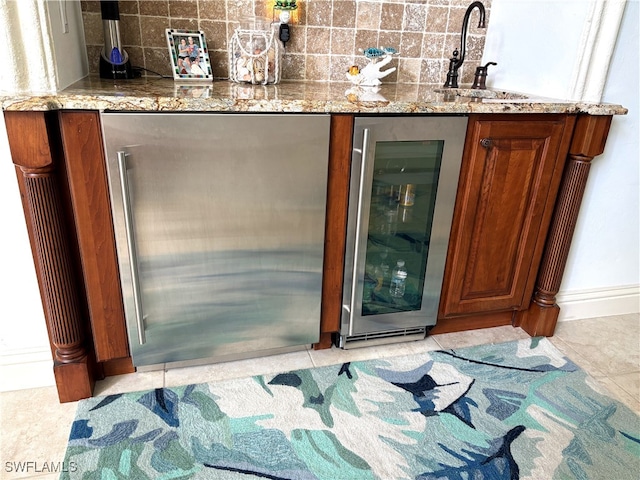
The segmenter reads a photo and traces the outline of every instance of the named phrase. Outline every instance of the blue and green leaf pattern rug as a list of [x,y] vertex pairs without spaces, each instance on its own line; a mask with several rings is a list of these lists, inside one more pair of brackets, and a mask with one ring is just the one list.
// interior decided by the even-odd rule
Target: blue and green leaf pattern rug
[[412,479],[418,480],[555,479],[636,479],[640,468],[640,418],[622,404],[606,396],[596,382],[556,350],[547,340],[538,338],[493,345],[358,362],[215,383],[202,384],[93,398],[80,402],[71,433],[64,463],[70,467],[60,478],[107,479],[276,479],[325,480]]

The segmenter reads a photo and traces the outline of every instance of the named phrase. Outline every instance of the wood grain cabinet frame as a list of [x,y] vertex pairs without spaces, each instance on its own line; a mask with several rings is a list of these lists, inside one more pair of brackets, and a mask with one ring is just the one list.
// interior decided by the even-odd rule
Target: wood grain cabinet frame
[[126,364],[129,352],[121,289],[120,285],[115,243],[99,114],[95,112],[77,111],[61,111],[60,116],[60,126],[69,180],[69,185],[86,288],[88,293],[87,300],[90,315],[96,359],[101,362],[122,358]]
[[529,304],[561,180],[575,117],[563,115],[526,116],[511,115],[470,118],[457,197],[441,301],[441,317],[526,309]]
[[346,115],[332,115],[331,123],[327,196],[324,254],[322,303],[321,310],[321,334],[320,341],[313,347],[317,349],[331,348],[332,343],[332,334],[339,331],[342,309],[343,279],[350,177],[354,116]]
[[463,330],[509,324],[521,327],[532,336],[553,336],[560,308],[556,303],[592,160],[603,153],[611,122],[612,116],[529,114],[517,115],[471,115],[469,123],[443,285],[438,322],[432,333]]
[[[432,333],[470,329],[503,324],[519,325],[532,335],[553,335],[559,311],[554,297],[558,292],[592,159],[603,152],[612,116],[530,114],[470,115],[445,272],[438,322]],[[51,344],[54,372],[61,402],[74,401],[90,396],[96,378],[134,371],[129,353],[99,116],[97,111],[74,111],[4,112],[11,153],[15,166]],[[332,114],[320,341],[315,348],[330,348],[332,335],[339,331],[350,168],[354,115]]]

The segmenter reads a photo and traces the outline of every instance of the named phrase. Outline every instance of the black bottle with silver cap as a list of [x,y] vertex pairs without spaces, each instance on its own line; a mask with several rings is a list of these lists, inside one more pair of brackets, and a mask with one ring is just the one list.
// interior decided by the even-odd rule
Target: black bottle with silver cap
[[119,26],[119,10],[118,1],[113,1],[101,0],[101,10],[104,32],[104,46],[101,52],[99,69],[100,73],[100,77],[112,79],[127,79],[134,78],[129,58],[127,53],[122,47]]

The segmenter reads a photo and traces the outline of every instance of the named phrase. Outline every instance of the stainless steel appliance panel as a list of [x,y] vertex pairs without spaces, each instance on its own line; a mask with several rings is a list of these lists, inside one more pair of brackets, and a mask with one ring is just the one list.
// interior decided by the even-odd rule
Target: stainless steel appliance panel
[[[343,309],[341,328],[341,346],[362,341],[385,343],[401,340],[407,336],[425,334],[427,326],[435,325],[467,125],[467,117],[360,117],[355,120],[344,276]],[[371,273],[381,260],[388,263],[387,270],[392,269],[398,259],[407,260],[408,275],[407,292],[402,299],[392,298],[388,293],[389,285],[381,270]],[[399,199],[403,192],[415,195],[405,205]],[[392,197],[392,208],[379,200]],[[385,215],[390,216],[389,226],[379,219]]]
[[318,342],[319,332],[329,136],[329,115],[161,114],[103,113],[102,120],[120,273],[132,356],[136,366],[251,353]]

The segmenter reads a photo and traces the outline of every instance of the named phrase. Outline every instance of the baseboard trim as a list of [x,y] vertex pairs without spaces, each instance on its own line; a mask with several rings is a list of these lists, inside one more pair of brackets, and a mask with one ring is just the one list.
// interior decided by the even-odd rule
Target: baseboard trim
[[[559,292],[557,296],[557,302],[560,307],[559,321],[567,321],[605,316],[640,313],[640,285],[633,285],[613,288],[594,289],[570,292]],[[45,349],[17,349],[6,351],[0,356],[0,391],[8,391],[51,386],[55,386],[55,379],[53,373],[53,364],[50,350]]]
[[0,356],[0,392],[9,391],[54,386],[55,382],[53,371],[53,363],[50,350],[46,349],[32,349],[15,349],[7,351]]
[[570,292],[559,292],[556,298],[557,303],[560,307],[560,313],[557,321],[565,321],[606,316],[640,313],[640,285],[632,285],[612,288],[608,288],[594,289]]

